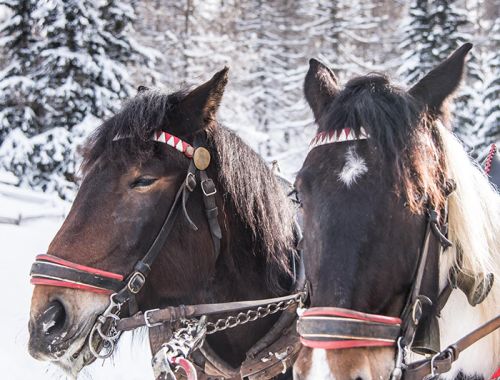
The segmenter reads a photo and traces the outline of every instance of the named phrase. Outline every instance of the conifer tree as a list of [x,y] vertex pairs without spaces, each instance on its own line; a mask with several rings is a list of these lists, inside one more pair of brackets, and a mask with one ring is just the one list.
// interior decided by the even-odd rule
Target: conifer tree
[[36,85],[31,74],[37,55],[32,31],[33,19],[32,15],[36,5],[36,0],[0,0],[0,6],[7,6],[11,14],[0,23],[0,42],[2,58],[5,64],[0,70],[0,146],[11,129],[16,128],[30,136],[39,131],[40,123],[37,113],[39,106],[34,89]]
[[485,67],[483,79],[482,106],[483,111],[476,129],[479,140],[476,148],[479,153],[487,146],[493,143],[500,144],[500,19],[496,18],[491,29],[489,34],[490,38],[486,47],[485,58],[484,57]]
[[[77,150],[91,129],[97,125],[98,120],[112,115],[122,101],[134,92],[125,64],[136,62],[140,54],[127,34],[127,26],[133,19],[132,9],[112,0],[107,0],[103,6],[89,0],[32,0],[29,16],[27,46],[32,57],[24,75],[29,78],[36,107],[32,107],[32,113],[25,112],[26,118],[8,124],[11,133],[5,138],[0,153],[1,166],[17,175],[23,184],[46,191],[56,190],[62,197],[70,197],[75,187],[75,175],[78,164]],[[17,131],[32,119],[38,122],[26,128],[27,141]],[[24,155],[8,153],[17,146],[23,146]],[[10,0],[11,5],[16,8],[27,1],[23,0]],[[26,100],[19,97],[14,108],[19,109]]]

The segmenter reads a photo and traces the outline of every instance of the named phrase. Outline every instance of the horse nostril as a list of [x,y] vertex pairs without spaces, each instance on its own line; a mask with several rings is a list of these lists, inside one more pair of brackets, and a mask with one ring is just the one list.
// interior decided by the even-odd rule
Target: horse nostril
[[45,335],[48,335],[56,333],[62,329],[65,323],[66,319],[66,312],[63,305],[58,301],[51,301],[48,305],[46,310],[42,314],[39,320],[42,330]]

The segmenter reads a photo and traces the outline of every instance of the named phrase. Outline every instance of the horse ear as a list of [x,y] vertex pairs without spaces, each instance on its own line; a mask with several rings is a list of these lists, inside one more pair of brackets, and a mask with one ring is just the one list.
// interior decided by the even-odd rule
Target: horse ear
[[309,69],[306,76],[304,84],[304,91],[306,99],[312,109],[315,119],[318,120],[321,116],[325,108],[338,93],[339,89],[338,81],[331,69],[316,59],[310,59],[309,64]]
[[445,100],[454,93],[459,86],[461,82],[464,70],[466,56],[473,46],[471,43],[466,43],[455,51],[444,61],[431,71],[409,90],[410,94],[427,106],[431,113],[438,114],[442,113]]
[[182,124],[189,133],[194,133],[201,129],[204,129],[216,126],[215,120],[217,111],[221,102],[225,87],[228,81],[228,67],[224,67],[221,71],[217,72],[210,80],[189,92],[179,104],[179,114],[182,118]]

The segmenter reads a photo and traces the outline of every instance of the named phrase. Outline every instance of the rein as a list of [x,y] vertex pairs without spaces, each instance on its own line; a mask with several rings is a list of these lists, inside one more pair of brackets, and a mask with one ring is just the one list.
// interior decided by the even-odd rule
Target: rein
[[[440,226],[438,213],[429,207],[427,211],[426,229],[411,290],[400,318],[359,312],[354,310],[331,307],[317,307],[299,310],[298,331],[302,344],[307,347],[331,350],[360,347],[397,346],[397,352],[394,369],[391,374],[391,380],[417,380],[433,378],[450,370],[452,364],[458,357],[460,352],[500,327],[500,315],[470,333],[443,351],[439,351],[439,347],[416,347],[416,335],[420,330],[424,304],[432,304],[431,300],[421,293],[421,287],[428,257],[431,236],[438,240],[440,253],[452,245],[446,235],[446,223],[443,232]],[[330,132],[319,132],[311,142],[310,150],[322,145],[350,141],[364,140],[370,137],[362,127],[357,134],[351,129],[347,128],[338,131]],[[491,288],[493,280],[491,273],[485,277],[480,287],[486,293],[482,295],[475,294],[469,289],[462,289],[459,279],[457,284],[448,284],[439,296],[437,308],[438,312],[443,308],[453,288],[457,287],[473,295],[468,301],[473,305],[482,302]],[[431,358],[411,363],[405,363],[405,349],[410,348],[419,353],[429,353],[418,349],[434,350]],[[454,191],[455,185],[452,180],[448,182],[446,190],[448,196]],[[447,221],[447,206],[444,207],[444,220]],[[433,337],[422,337],[431,341]],[[424,329],[425,334],[430,333]]]
[[[194,147],[177,137],[163,131],[157,131],[151,140],[167,144],[185,155],[191,161],[185,178],[177,192],[171,207],[155,239],[142,259],[137,261],[132,272],[127,276],[82,265],[47,254],[38,255],[31,268],[31,283],[35,285],[45,285],[69,288],[110,295],[110,301],[107,308],[98,318],[91,330],[88,342],[91,353],[97,358],[110,357],[122,332],[145,326],[150,328],[167,323],[179,322],[183,327],[176,331],[172,339],[165,343],[152,360],[156,378],[175,379],[174,369],[182,369],[189,380],[197,380],[197,371],[189,358],[199,350],[203,357],[199,368],[207,363],[216,370],[214,374],[232,378],[235,372],[251,379],[268,379],[291,367],[298,354],[300,343],[297,336],[293,334],[296,318],[294,309],[306,299],[304,270],[301,255],[298,261],[299,267],[295,277],[292,294],[287,296],[260,300],[170,307],[139,312],[135,298],[144,285],[153,265],[182,211],[191,229],[198,229],[187,214],[186,203],[199,182],[203,197],[203,202],[216,256],[220,254],[221,229],[217,218],[218,212],[215,196],[217,192],[214,182],[205,172],[211,161],[210,152],[203,147],[199,137],[195,137]],[[205,336],[277,313],[282,312],[274,327],[247,352],[247,359],[238,370],[231,368],[205,343]],[[207,316],[222,313],[237,313],[213,322],[207,322]],[[120,314],[125,303],[129,308],[129,318],[121,318]],[[94,347],[94,335],[98,335],[104,343]],[[300,236],[300,229],[296,224],[296,233]],[[204,373],[206,368],[201,368]]]

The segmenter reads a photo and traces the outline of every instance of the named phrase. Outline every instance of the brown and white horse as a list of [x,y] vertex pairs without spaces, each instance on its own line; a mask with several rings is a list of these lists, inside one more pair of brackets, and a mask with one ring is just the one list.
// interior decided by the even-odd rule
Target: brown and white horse
[[[153,90],[143,89],[123,106],[122,110],[102,125],[92,137],[85,148],[82,184],[69,214],[47,250],[48,256],[41,256],[34,267],[35,275],[29,325],[29,352],[34,358],[53,362],[75,378],[83,367],[96,360],[89,347],[89,336],[96,319],[108,307],[109,295],[91,278],[92,286],[79,284],[74,275],[72,281],[53,280],[42,270],[74,272],[85,277],[93,276],[106,283],[121,279],[134,271],[134,266],[152,245],[174,201],[177,191],[185,182],[193,151],[189,149],[198,135],[212,157],[205,174],[213,180],[217,193],[206,194],[202,182],[192,192],[184,213],[177,217],[142,289],[136,298],[139,311],[161,307],[267,298],[284,294],[291,281],[290,265],[294,250],[293,208],[281,187],[263,160],[232,132],[216,123],[216,115],[227,80],[226,68],[206,83],[190,91],[166,94]],[[244,360],[247,350],[273,326],[277,314],[236,328],[210,335],[207,339],[214,351],[229,365],[236,366]],[[203,197],[213,196],[219,211],[217,219],[221,229],[220,253],[213,242],[213,229],[206,216],[215,213],[205,207]],[[150,330],[150,340],[153,353],[167,338],[159,327]],[[168,131],[167,141],[162,131]]]
[[[305,93],[318,125],[318,132],[295,183],[304,214],[304,243],[306,274],[311,285],[310,306],[345,308],[348,316],[356,315],[354,311],[386,316],[390,324],[397,322],[411,293],[421,255],[429,210],[438,211],[443,234],[448,209],[448,237],[453,245],[441,252],[437,239],[431,239],[420,291],[426,298],[421,321],[421,326],[433,326],[435,343],[439,337],[442,349],[500,313],[499,265],[500,261],[500,196],[490,185],[485,175],[470,159],[459,142],[443,124],[448,124],[446,101],[459,86],[470,44],[466,44],[407,91],[392,84],[385,76],[373,74],[352,79],[341,88],[333,71],[313,59],[305,81]],[[294,367],[295,378],[303,380],[358,380],[389,379],[395,366],[396,349],[394,340],[390,343],[372,340],[357,342],[355,336],[311,334],[317,341],[303,348]],[[500,364],[500,343],[498,330],[461,353],[451,370],[439,379],[488,379]],[[497,280],[483,302],[476,306],[470,305],[484,296],[478,288],[492,278],[487,274],[494,274]],[[440,311],[440,296],[450,282],[465,291],[454,290]],[[468,286],[457,284],[457,278],[469,278]],[[455,181],[456,188],[450,195],[449,180]],[[373,322],[385,319],[370,315],[367,320]],[[439,328],[426,322],[437,319]],[[406,349],[408,362],[412,354]]]

